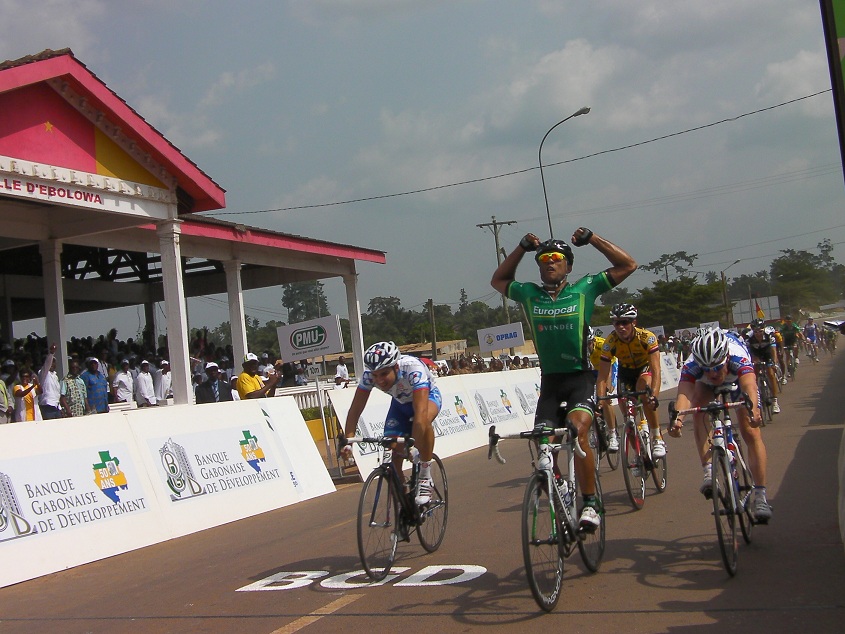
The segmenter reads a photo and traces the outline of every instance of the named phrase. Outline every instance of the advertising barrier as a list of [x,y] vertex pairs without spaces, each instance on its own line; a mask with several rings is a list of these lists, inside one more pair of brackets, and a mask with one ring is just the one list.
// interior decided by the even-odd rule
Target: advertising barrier
[[0,566],[0,587],[142,547],[333,492],[335,488],[292,396],[227,403],[136,409],[118,413],[0,426],[0,552],[4,566]]

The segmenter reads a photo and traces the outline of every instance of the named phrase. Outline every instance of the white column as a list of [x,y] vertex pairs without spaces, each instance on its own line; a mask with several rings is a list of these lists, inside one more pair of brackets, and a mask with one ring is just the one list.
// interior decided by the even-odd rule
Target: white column
[[[59,349],[56,356],[57,374],[61,377],[66,374],[67,366],[66,332],[61,267],[61,260],[62,244],[55,240],[48,240],[40,243],[40,251],[42,259],[42,275],[46,317],[46,330],[48,345],[55,343]],[[40,364],[40,359],[35,361]]]
[[364,371],[363,358],[364,349],[363,340],[363,333],[361,320],[360,307],[357,292],[357,274],[351,275],[344,275],[343,278],[346,289],[347,305],[351,336],[354,368],[356,377],[361,377]]
[[233,367],[237,372],[248,350],[245,323],[242,282],[240,274],[242,263],[238,260],[223,261],[223,267],[225,272],[227,292],[229,307],[229,320],[231,331],[234,359],[232,359]]
[[182,273],[180,239],[181,229],[179,220],[168,220],[157,224],[157,234],[159,238],[162,266],[164,296],[167,319],[167,335],[172,377],[172,387],[175,404],[187,404],[192,402],[188,345],[187,316]]

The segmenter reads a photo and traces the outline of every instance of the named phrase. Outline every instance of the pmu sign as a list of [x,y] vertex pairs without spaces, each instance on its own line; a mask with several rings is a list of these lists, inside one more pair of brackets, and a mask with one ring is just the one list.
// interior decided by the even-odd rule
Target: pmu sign
[[325,317],[289,325],[277,327],[277,331],[282,357],[286,361],[303,359],[311,357],[343,352],[344,350],[342,341],[339,315]]

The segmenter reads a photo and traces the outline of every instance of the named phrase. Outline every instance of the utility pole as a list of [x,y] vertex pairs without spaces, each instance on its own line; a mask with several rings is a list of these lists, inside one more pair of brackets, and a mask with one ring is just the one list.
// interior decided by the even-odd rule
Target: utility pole
[[[497,222],[495,216],[492,216],[492,222],[488,223],[477,224],[476,226],[483,229],[486,228],[491,228],[494,236],[497,261],[497,266],[501,264],[502,260],[502,249],[500,248],[499,237],[499,227],[516,224],[516,221],[509,221]],[[509,312],[507,305],[507,298],[502,294],[502,304],[505,323],[511,323]]]
[[429,312],[429,317],[432,335],[432,360],[435,361],[437,360],[437,342],[436,329],[434,309],[433,303],[433,299],[429,299],[427,303]]
[[[516,221],[509,221],[497,222],[495,216],[491,216],[492,223],[485,223],[479,224],[476,226],[483,229],[489,227],[493,231],[497,260],[497,266],[500,265],[506,255],[505,250],[500,247],[499,238],[499,227],[516,224]],[[505,323],[507,324],[511,323],[507,302],[507,298],[503,293],[502,298],[502,304]],[[515,351],[512,346],[509,351],[511,356],[515,355]]]

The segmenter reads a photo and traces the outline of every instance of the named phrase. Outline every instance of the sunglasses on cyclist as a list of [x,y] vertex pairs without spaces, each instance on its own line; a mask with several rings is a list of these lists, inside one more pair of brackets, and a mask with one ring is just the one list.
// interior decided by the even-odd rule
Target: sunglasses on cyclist
[[551,262],[555,263],[560,262],[566,259],[564,254],[557,252],[547,252],[549,253],[544,253],[537,256],[537,261],[541,263],[547,263]]
[[710,367],[702,366],[702,370],[706,373],[716,373],[720,371],[724,367],[726,363],[724,360],[723,362],[715,366]]
[[624,326],[632,324],[632,320],[615,320],[613,323],[614,326],[620,325]]

